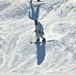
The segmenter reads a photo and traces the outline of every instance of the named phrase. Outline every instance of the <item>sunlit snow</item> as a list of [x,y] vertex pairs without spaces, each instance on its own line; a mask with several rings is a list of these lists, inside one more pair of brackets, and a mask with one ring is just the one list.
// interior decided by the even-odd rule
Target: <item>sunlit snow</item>
[[[28,15],[30,10],[31,10],[30,7],[29,0],[0,0],[0,75],[76,75],[76,0],[45,0],[46,3],[41,5],[40,7],[39,18],[39,22],[43,25],[45,33],[45,37],[48,42],[44,43],[34,44],[35,43],[30,44],[30,41],[34,41],[36,40],[35,33],[33,32],[35,29],[34,25],[34,21],[30,19]],[[36,7],[36,2],[34,6]]]

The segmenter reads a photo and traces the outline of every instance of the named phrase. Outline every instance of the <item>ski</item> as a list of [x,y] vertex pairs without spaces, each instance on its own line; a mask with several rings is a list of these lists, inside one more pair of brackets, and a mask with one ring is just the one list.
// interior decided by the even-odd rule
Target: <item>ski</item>
[[[46,2],[44,1],[31,1],[34,2]],[[29,0],[28,2],[30,2]]]
[[30,41],[30,44],[35,43],[35,44],[40,43],[46,43],[44,42],[40,42],[42,41],[37,42],[35,41]]
[[[47,3],[45,1],[32,1],[31,4],[36,4]],[[30,2],[29,0],[28,2]]]
[[41,41],[38,42],[34,41],[30,41],[30,44],[35,43],[35,44],[39,43],[43,43],[55,41],[56,40],[48,40],[43,42]]

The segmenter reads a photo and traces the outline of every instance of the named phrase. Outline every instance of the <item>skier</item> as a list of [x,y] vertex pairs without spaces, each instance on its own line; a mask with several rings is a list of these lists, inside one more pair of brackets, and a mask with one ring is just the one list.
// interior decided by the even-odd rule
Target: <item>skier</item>
[[40,22],[37,21],[39,20],[34,20],[35,24],[36,31],[35,29],[37,40],[36,38],[36,42],[39,42],[40,40],[40,36],[43,40],[41,41],[44,42],[46,41],[44,37],[43,38],[44,32],[44,31],[43,27]]
[[34,7],[32,3],[32,0],[30,2],[31,9],[31,13],[32,13],[31,15],[29,11],[29,18],[33,20],[34,20],[35,24],[36,31],[35,29],[36,35],[36,39],[37,37],[36,41],[39,42],[40,40],[40,36],[43,40],[41,41],[44,42],[46,41],[44,37],[43,36],[44,34],[43,27],[40,22],[39,23],[37,19],[39,18],[39,9],[40,5],[37,5],[36,11],[35,12]]

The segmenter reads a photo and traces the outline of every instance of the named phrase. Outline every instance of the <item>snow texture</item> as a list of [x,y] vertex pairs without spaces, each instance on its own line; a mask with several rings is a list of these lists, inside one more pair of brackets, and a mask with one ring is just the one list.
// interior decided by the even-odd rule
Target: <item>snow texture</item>
[[[28,1],[29,0],[0,0],[0,75],[76,75],[76,0],[45,0],[46,2],[46,3],[40,6],[39,13],[39,19],[38,17],[39,22],[43,25],[45,32],[45,36],[46,40],[50,40],[50,42],[35,44],[30,44],[30,41],[34,41],[36,40],[35,33],[32,32],[35,30],[34,23],[34,21],[29,18],[29,11],[31,11],[30,5]],[[34,6],[35,8],[37,7],[35,6]]]

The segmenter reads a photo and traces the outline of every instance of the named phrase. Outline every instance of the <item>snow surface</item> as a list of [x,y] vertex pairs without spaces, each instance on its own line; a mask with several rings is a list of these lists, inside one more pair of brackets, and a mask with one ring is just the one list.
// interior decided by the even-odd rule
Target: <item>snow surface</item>
[[33,32],[35,29],[33,20],[29,19],[28,14],[30,10],[30,5],[28,1],[29,0],[0,0],[0,75],[76,75],[76,0],[45,0],[46,2],[46,4],[41,5],[39,16],[39,21],[42,23],[43,27],[44,27],[46,40],[50,40],[50,42],[46,42],[46,44],[42,43],[38,44],[30,44],[30,41],[34,41],[36,39],[35,34]]

